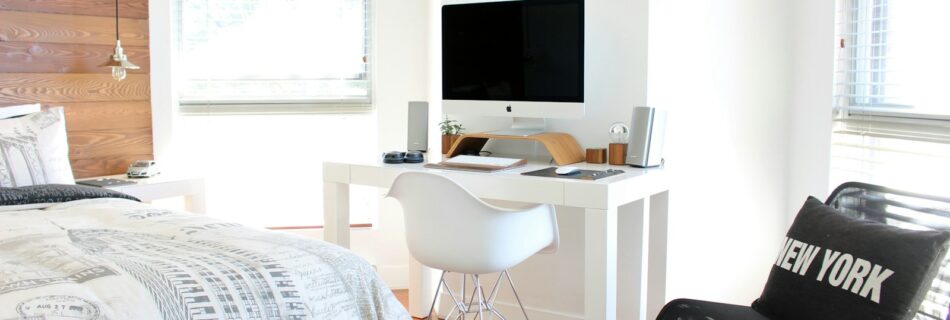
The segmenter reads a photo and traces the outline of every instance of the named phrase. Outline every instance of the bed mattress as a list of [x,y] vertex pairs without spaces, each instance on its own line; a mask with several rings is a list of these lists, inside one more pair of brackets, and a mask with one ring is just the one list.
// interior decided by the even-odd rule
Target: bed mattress
[[123,199],[100,198],[63,202],[45,208],[0,212],[0,319],[378,319],[408,319],[409,315],[369,264],[348,250],[325,242],[273,231],[251,228],[201,215],[159,209],[150,205]]

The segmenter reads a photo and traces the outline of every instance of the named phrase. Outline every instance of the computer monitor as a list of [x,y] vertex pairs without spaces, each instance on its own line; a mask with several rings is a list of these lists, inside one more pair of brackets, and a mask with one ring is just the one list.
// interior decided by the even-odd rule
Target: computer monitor
[[524,1],[466,1],[442,6],[442,87],[443,109],[445,113],[453,114],[515,117],[515,127],[530,122],[523,118],[580,118],[584,116],[584,0],[528,0]]

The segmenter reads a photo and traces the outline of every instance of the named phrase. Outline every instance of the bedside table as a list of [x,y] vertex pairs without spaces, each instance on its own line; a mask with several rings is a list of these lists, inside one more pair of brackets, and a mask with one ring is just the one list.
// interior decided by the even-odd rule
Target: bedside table
[[124,193],[138,198],[144,202],[149,202],[155,200],[176,197],[185,197],[185,210],[194,213],[206,213],[205,190],[204,178],[184,178],[171,175],[167,176],[160,174],[150,178],[145,178],[135,179],[129,178],[124,174],[119,175],[114,175],[79,179],[84,180],[108,178],[132,181],[137,184],[114,186],[103,187],[109,189]]

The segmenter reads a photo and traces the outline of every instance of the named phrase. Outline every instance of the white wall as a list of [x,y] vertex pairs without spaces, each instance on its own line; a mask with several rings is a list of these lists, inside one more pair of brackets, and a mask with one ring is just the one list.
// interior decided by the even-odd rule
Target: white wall
[[790,31],[786,0],[739,0],[717,1],[685,0],[680,1],[651,1],[650,22],[648,101],[650,105],[668,108],[670,112],[666,157],[668,168],[675,176],[671,194],[669,281],[668,297],[691,297],[747,305],[759,295],[787,224],[786,187],[788,122],[790,57],[787,36]]
[[[428,38],[429,22],[429,9],[427,0],[374,0],[374,31],[375,57],[370,58],[376,65],[373,76],[375,106],[379,125],[378,140],[380,151],[406,150],[408,101],[427,101],[428,90],[429,58]],[[406,247],[402,212],[397,202],[390,200],[380,201],[379,229],[365,240],[359,238],[359,234],[353,235],[353,249],[360,254],[386,258],[379,268],[385,280],[392,288],[408,288],[409,253]],[[435,141],[435,133],[430,133],[430,141]],[[431,118],[436,119],[437,113],[430,112]],[[380,190],[380,195],[387,190]]]
[[174,144],[175,130],[178,124],[177,97],[174,73],[170,66],[176,62],[177,42],[173,41],[173,26],[174,12],[171,1],[163,1],[149,0],[150,64],[157,67],[150,71],[153,142],[153,153],[156,161],[164,165],[177,166],[176,151]]
[[824,200],[830,191],[829,186],[831,123],[831,107],[833,100],[833,67],[835,39],[834,40],[835,1],[817,0],[790,1],[792,17],[791,26],[794,31],[789,38],[792,42],[792,65],[796,67],[792,70],[791,104],[787,114],[790,120],[789,137],[788,204],[789,220],[792,220],[807,196],[812,195]]

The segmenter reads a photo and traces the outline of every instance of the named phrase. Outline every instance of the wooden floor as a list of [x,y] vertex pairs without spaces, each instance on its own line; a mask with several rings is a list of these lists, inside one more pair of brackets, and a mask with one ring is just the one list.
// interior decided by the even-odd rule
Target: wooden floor
[[[409,308],[409,304],[408,289],[402,289],[400,290],[393,290],[393,292],[396,297],[407,310]],[[413,319],[425,319],[423,318],[419,318],[413,317]]]
[[400,290],[393,290],[393,292],[397,299],[401,302],[404,307],[408,309],[409,302],[408,289],[402,289]]

